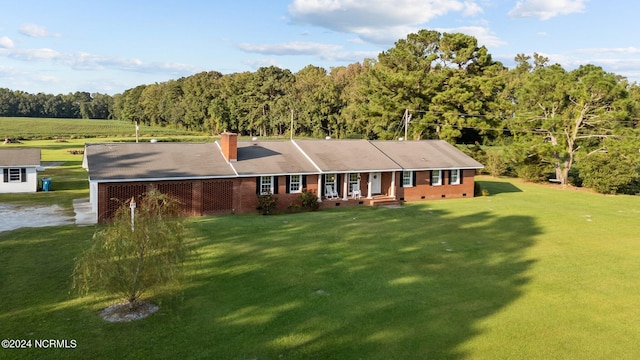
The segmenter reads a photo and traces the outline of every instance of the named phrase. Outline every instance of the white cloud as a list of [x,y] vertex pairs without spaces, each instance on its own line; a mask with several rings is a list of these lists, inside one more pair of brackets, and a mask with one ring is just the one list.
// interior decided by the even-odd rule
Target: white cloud
[[579,49],[574,52],[580,53],[595,54],[640,54],[640,48],[629,46],[630,47],[618,48],[591,48]]
[[260,69],[258,68],[265,67],[274,66],[282,68],[282,64],[281,66],[275,59],[259,59],[255,60],[249,60],[243,61],[243,65],[244,64],[255,70]]
[[57,84],[63,82],[59,78],[49,75],[44,75],[36,71],[16,68],[12,67],[0,66],[0,79],[3,79],[3,83],[10,88],[16,88],[29,87],[39,83],[38,87],[44,84]]
[[51,49],[46,48],[34,49],[4,49],[0,48],[0,56],[5,56],[12,59],[28,62],[51,62],[64,65],[75,70],[103,70],[107,69],[145,73],[160,73],[169,72],[180,76],[192,74],[201,70],[192,65],[164,62],[154,62],[146,63],[138,59],[132,58],[122,58],[107,56],[97,55],[84,52],[68,53],[64,53]]
[[405,38],[408,34],[417,32],[423,27],[415,26],[397,26],[384,29],[378,28],[368,28],[364,27],[359,29],[355,32],[362,41],[380,45],[388,46],[395,43],[397,40]]
[[404,37],[409,33],[416,31],[423,26],[417,26],[438,17],[454,12],[460,13],[464,16],[472,16],[482,13],[482,8],[473,0],[464,1],[454,0],[398,0],[394,1],[384,0],[295,0],[289,7],[289,14],[293,23],[313,25],[340,32],[357,34],[364,40],[376,43],[388,43]]
[[572,13],[583,12],[585,8],[585,3],[589,0],[525,0],[521,1],[518,1],[516,5],[508,14],[511,17],[534,17],[545,20],[562,15],[567,15]]
[[465,1],[464,4],[463,16],[475,16],[483,13],[484,12],[482,8],[477,3],[468,1]]
[[[327,44],[307,42],[289,42],[291,43],[271,44],[250,44],[246,43],[238,44],[237,47],[243,51],[251,53],[256,53],[264,55],[285,56],[303,55],[310,56],[316,56],[323,60],[330,61],[357,62],[361,61],[365,58],[376,58],[379,52],[375,51],[342,51],[343,47],[338,45]],[[260,60],[254,60],[244,63],[254,68],[273,65],[280,66],[272,59],[262,59]]]
[[14,46],[13,42],[9,37],[3,36],[4,37],[0,37],[0,48],[4,48],[9,49],[13,48]]
[[343,47],[336,45],[307,42],[289,42],[291,43],[269,44],[255,44],[243,43],[237,44],[237,47],[245,52],[256,53],[267,55],[321,55],[338,51]]
[[15,59],[24,61],[43,60],[58,60],[64,57],[60,52],[51,49],[45,48],[38,49],[17,49],[3,52],[9,57]]
[[34,24],[24,24],[20,27],[19,32],[23,34],[30,37],[50,37],[48,36],[58,37],[61,35],[57,34],[51,34],[45,27]]

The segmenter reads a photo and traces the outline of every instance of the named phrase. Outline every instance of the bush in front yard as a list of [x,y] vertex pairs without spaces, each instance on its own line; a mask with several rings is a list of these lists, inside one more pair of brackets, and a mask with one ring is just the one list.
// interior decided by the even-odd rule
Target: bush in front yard
[[272,214],[275,209],[277,204],[277,198],[274,194],[268,193],[269,194],[258,195],[258,205],[257,209],[264,215]]
[[305,189],[303,189],[301,194],[297,197],[301,205],[302,209],[312,211],[318,210],[319,206],[318,199],[317,195],[312,191],[309,191]]

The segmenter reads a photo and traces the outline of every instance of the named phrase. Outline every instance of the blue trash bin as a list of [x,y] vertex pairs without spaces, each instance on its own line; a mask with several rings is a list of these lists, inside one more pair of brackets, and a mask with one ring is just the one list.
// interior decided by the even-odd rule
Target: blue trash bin
[[42,183],[43,191],[47,192],[50,191],[51,185],[51,178],[42,178]]

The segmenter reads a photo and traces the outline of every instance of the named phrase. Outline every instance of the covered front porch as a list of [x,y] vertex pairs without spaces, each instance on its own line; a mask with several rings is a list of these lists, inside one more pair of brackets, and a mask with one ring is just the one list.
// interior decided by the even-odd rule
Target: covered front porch
[[396,198],[396,193],[397,171],[376,171],[374,172],[327,173],[318,177],[318,187],[321,191],[318,192],[318,200],[321,204],[321,208],[326,208],[340,206],[348,206],[363,205],[372,206],[382,204],[399,204]]

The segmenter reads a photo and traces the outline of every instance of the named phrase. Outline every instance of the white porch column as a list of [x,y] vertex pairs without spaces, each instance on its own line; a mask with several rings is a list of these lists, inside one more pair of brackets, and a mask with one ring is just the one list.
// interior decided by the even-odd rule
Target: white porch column
[[349,200],[348,199],[348,179],[349,175],[350,174],[347,173],[343,174],[343,196],[342,200],[345,201]]
[[372,173],[370,172],[369,171],[368,177],[368,181],[367,186],[368,184],[367,198],[370,199],[372,198],[372,180],[371,182],[372,177]]
[[396,197],[396,184],[395,186],[396,180],[395,182],[396,176],[396,172],[394,171],[392,171],[391,188],[391,192],[390,196],[395,199]]
[[318,197],[318,201],[319,203],[322,202],[322,193],[323,189],[321,188],[322,184],[322,174],[318,174],[318,191],[317,195]]

